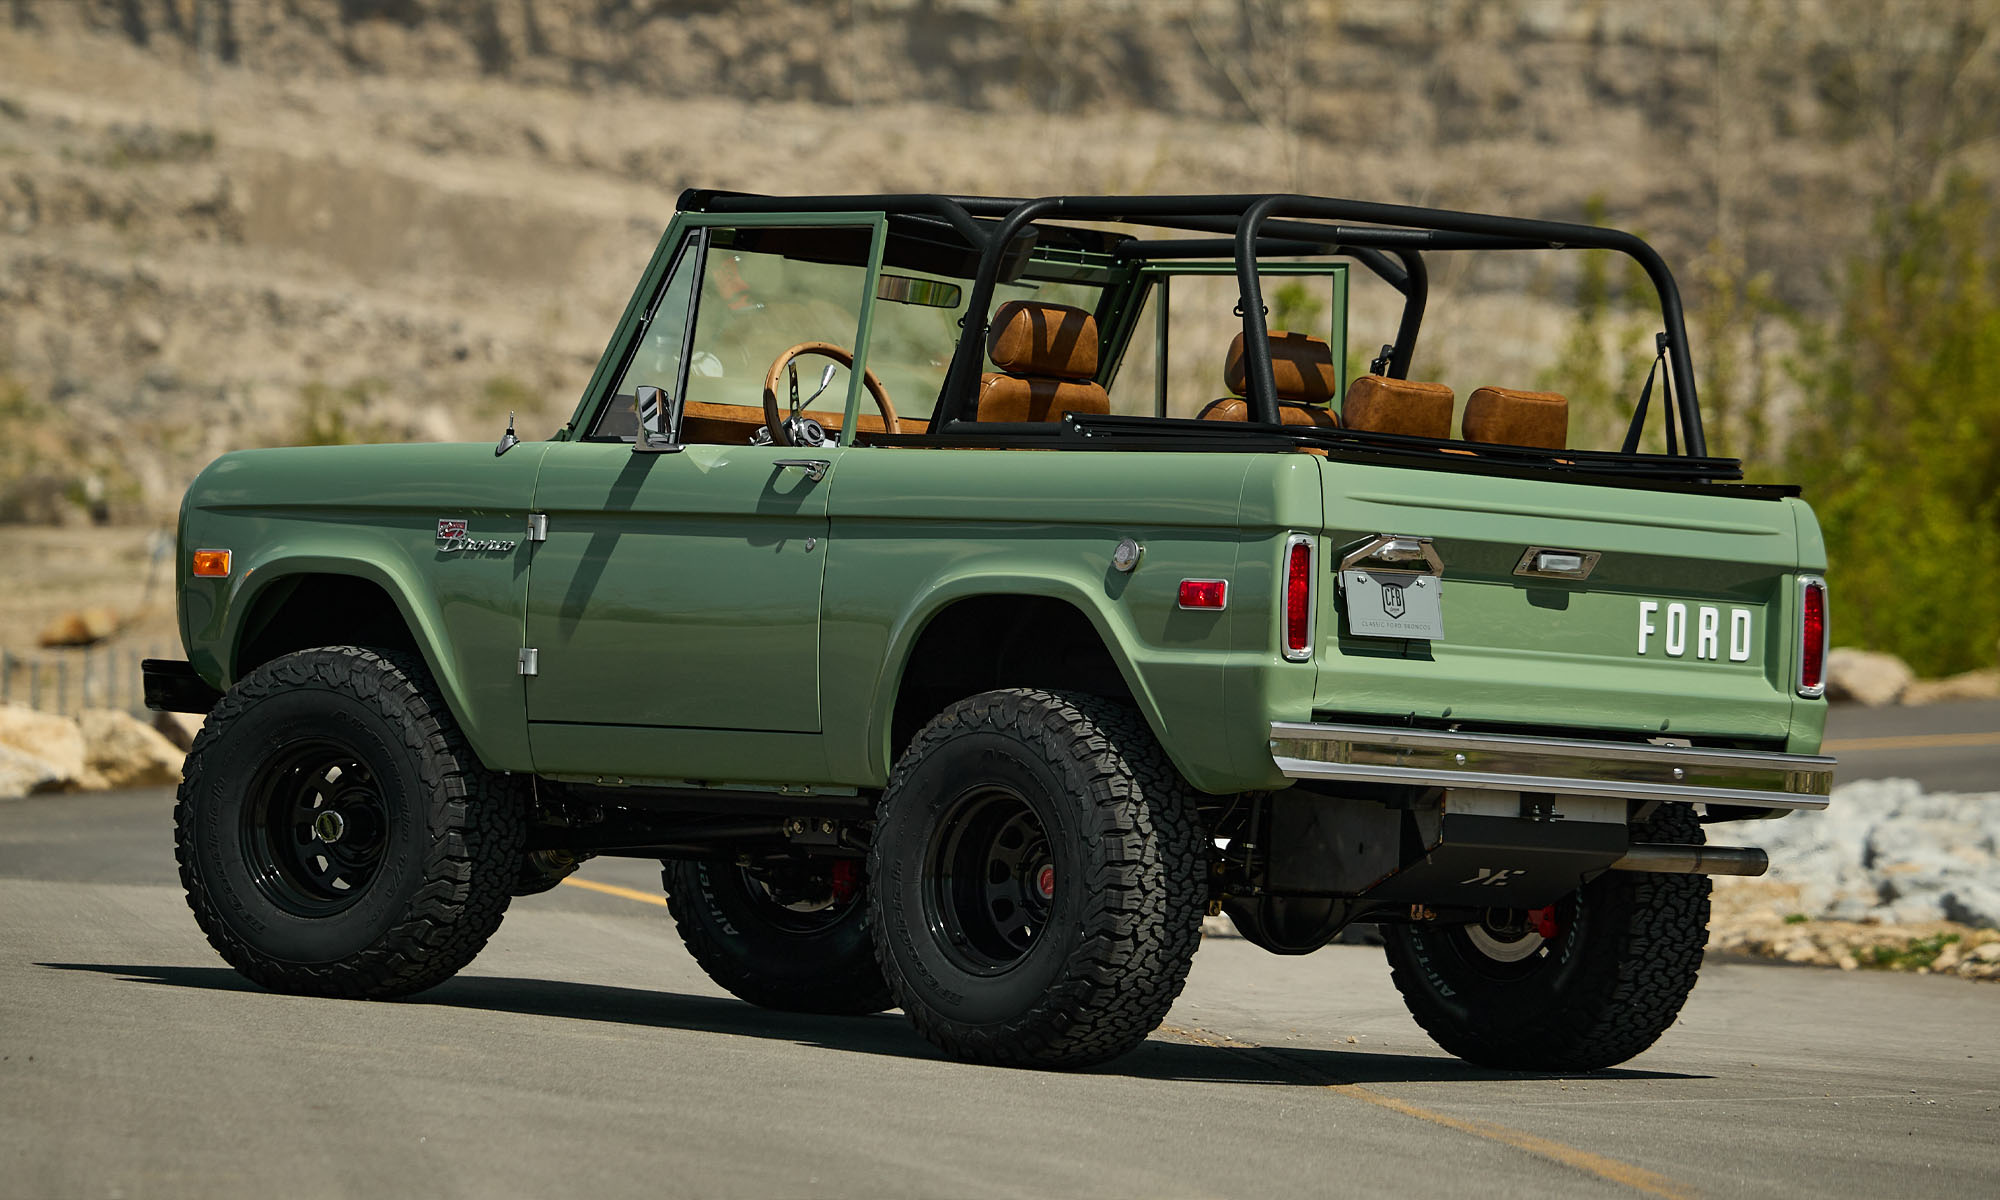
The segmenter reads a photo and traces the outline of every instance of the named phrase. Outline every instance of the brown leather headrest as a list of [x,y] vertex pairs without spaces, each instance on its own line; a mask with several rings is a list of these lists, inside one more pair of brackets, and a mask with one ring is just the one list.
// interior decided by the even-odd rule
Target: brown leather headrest
[[1440,383],[1393,378],[1370,374],[1359,377],[1350,385],[1343,407],[1342,420],[1345,426],[1355,430],[1424,437],[1443,440],[1451,437],[1450,427],[1454,404],[1454,393],[1448,386]]
[[1568,418],[1567,399],[1559,393],[1533,392],[1486,386],[1475,390],[1468,399],[1462,421],[1463,436],[1466,441],[1557,449],[1566,449]]
[[[1330,346],[1326,341],[1298,333],[1270,333],[1268,337],[1271,352],[1274,381],[1280,401],[1316,404],[1329,403],[1336,395],[1338,383]],[[1240,396],[1247,395],[1246,371],[1243,359],[1244,337],[1240,332],[1231,343],[1225,363],[1225,384],[1230,391]]]
[[[1290,426],[1313,426],[1323,428],[1337,428],[1341,425],[1338,415],[1329,407],[1296,403],[1287,401],[1279,404],[1280,423]],[[1240,397],[1228,397],[1211,402],[1197,414],[1199,420],[1247,422],[1251,420],[1247,399]]]
[[988,353],[996,367],[1006,373],[1068,379],[1091,379],[1098,367],[1098,333],[1093,315],[1076,307],[1017,300],[1005,303],[996,311],[988,338]]

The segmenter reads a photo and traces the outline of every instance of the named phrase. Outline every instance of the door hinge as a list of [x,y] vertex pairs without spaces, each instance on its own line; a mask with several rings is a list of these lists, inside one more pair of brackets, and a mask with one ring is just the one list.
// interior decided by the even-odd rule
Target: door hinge
[[528,517],[527,542],[543,542],[547,540],[548,532],[548,518],[546,513],[530,513]]
[[518,674],[525,676],[534,676],[538,674],[539,662],[539,650],[535,648],[521,648],[518,657]]

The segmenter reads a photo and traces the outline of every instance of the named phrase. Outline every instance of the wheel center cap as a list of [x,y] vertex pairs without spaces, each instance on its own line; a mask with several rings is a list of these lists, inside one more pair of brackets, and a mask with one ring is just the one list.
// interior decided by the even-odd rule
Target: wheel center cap
[[339,812],[330,809],[320,812],[314,819],[312,828],[317,839],[326,844],[338,843],[346,831],[346,822]]
[[1043,865],[1036,874],[1035,881],[1036,888],[1040,896],[1045,900],[1052,898],[1055,890],[1055,872],[1052,865]]

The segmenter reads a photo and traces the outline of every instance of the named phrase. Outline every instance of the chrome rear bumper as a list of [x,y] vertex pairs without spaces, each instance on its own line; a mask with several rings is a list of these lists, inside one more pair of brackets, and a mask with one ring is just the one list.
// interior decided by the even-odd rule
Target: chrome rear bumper
[[1274,722],[1269,747],[1279,769],[1288,777],[1441,787],[1710,803],[1769,809],[1823,809],[1828,805],[1835,759],[1828,757],[1634,743],[1554,739],[1334,724]]

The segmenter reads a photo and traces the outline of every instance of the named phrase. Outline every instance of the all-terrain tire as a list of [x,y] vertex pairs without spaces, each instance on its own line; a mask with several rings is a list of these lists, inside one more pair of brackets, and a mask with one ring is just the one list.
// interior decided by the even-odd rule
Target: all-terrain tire
[[227,693],[209,716],[188,755],[175,810],[176,854],[189,905],[212,946],[241,974],[275,991],[336,997],[389,998],[413,993],[448,979],[476,956],[505,914],[525,848],[525,804],[510,778],[481,768],[416,656],[354,647],[327,647],[290,654],[258,667]]
[[[1501,951],[1525,956],[1502,962],[1465,926],[1383,925],[1392,978],[1413,1016],[1440,1047],[1469,1062],[1505,1069],[1563,1072],[1595,1071],[1626,1061],[1651,1047],[1676,1018],[1696,982],[1705,947],[1711,885],[1708,876],[1608,871],[1555,906],[1556,935],[1533,947]],[[1633,832],[1635,841],[1701,844],[1705,836],[1690,806],[1669,803]]]
[[712,980],[746,1002],[782,1011],[861,1016],[894,1006],[874,956],[872,928],[865,892],[814,911],[791,910],[773,899],[743,868],[729,862],[683,861],[664,863],[663,882],[672,916],[686,948]]
[[924,1036],[954,1058],[1001,1065],[1073,1068],[1099,1063],[1131,1050],[1156,1028],[1181,990],[1200,939],[1208,855],[1193,796],[1136,710],[1102,698],[1034,689],[1007,689],[954,703],[919,732],[897,765],[882,800],[870,858],[878,960],[896,1000]]

